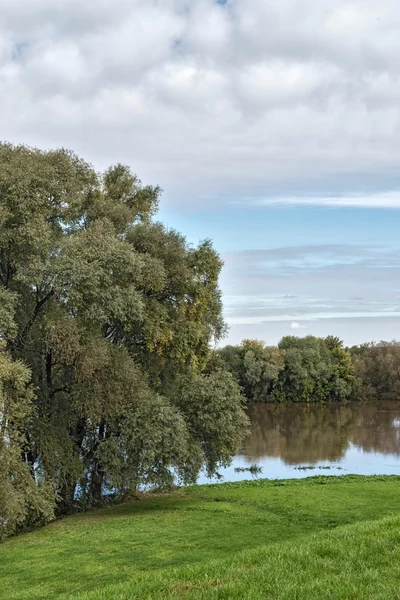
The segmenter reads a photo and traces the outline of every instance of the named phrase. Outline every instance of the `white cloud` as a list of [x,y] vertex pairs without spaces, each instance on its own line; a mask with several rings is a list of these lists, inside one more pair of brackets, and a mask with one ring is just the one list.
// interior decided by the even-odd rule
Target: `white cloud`
[[[373,311],[333,312],[318,312],[302,315],[303,319],[310,322],[314,321],[340,319],[345,320],[360,319],[358,318],[369,319],[378,318],[385,319],[394,317],[400,321],[400,314],[395,310],[385,312],[383,311]],[[282,322],[290,322],[294,315],[287,314],[279,315],[261,315],[256,317],[248,316],[230,316],[227,313],[226,320],[229,326],[240,325],[252,325],[265,323]],[[291,322],[291,329],[303,329],[308,327],[297,322]]]
[[302,329],[306,328],[306,326],[299,324],[301,323],[296,322],[292,322],[291,324],[291,328],[294,329]]
[[347,207],[374,208],[389,208],[400,209],[400,190],[395,192],[391,192],[371,194],[360,194],[326,197],[317,196],[313,197],[301,196],[294,197],[286,196],[273,198],[269,198],[256,202],[268,205],[278,205],[297,206],[295,205],[314,206]]
[[281,323],[285,328],[302,329],[305,325],[309,331],[315,322],[340,320],[349,323],[362,319],[366,322],[379,318],[382,322],[387,319],[399,321],[398,298],[400,287],[400,248],[369,244],[362,245],[338,244],[291,246],[276,248],[230,252],[223,255],[225,263],[221,281],[224,291],[224,303],[226,320],[232,327],[262,325],[268,323]]
[[[170,197],[175,196],[179,202],[213,196],[263,198],[274,189],[282,190],[275,202],[292,203],[293,190],[303,190],[304,199],[294,199],[304,204],[400,207],[397,195],[385,191],[396,188],[395,174],[400,160],[400,55],[400,5],[397,0],[328,0],[229,0],[223,5],[211,0],[114,0],[59,0],[0,0],[0,124],[2,138],[44,147],[68,145],[99,166],[118,160],[130,163],[142,178],[162,185]],[[326,192],[315,197],[306,193],[311,183]]]

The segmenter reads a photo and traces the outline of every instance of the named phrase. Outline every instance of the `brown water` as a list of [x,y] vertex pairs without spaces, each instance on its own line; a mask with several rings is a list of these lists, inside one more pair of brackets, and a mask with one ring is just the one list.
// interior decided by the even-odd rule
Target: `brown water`
[[[281,405],[264,404],[250,405],[247,410],[251,421],[251,432],[245,442],[242,452],[236,456],[231,467],[220,471],[226,481],[232,481],[252,478],[250,472],[236,472],[236,468],[246,468],[253,464],[259,465],[262,469],[261,477],[276,478],[291,478],[322,474],[400,474],[400,402],[380,402],[365,404],[357,403],[314,405],[299,404]],[[202,477],[201,482],[207,481]]]

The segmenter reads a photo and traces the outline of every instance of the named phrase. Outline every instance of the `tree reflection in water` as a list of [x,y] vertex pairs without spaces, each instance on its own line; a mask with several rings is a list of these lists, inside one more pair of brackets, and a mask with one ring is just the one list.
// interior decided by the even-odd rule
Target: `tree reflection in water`
[[335,404],[291,404],[284,405],[262,404],[251,405],[246,408],[252,425],[250,434],[245,442],[243,453],[247,459],[255,462],[264,457],[279,457],[288,465],[306,463],[313,464],[323,460],[333,462],[343,458],[351,444],[367,452],[376,452],[400,456],[400,402],[381,402],[367,404],[357,403]]

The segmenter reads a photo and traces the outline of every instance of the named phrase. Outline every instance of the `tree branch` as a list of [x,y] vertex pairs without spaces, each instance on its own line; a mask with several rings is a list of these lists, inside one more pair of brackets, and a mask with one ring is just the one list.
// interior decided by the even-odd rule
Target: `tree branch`
[[29,333],[38,316],[39,316],[44,306],[50,299],[55,293],[53,287],[44,297],[36,302],[35,308],[31,317],[28,321],[20,335],[18,339],[18,345],[21,346],[25,345],[29,335]]
[[56,388],[52,390],[49,394],[49,397],[50,399],[54,397],[57,393],[64,392],[70,392],[70,388],[67,386],[63,386],[65,387]]

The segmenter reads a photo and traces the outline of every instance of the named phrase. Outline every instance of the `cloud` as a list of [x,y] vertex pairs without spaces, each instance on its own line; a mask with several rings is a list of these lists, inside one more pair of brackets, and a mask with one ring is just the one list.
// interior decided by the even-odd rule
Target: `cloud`
[[[399,313],[395,310],[390,311],[358,311],[348,312],[344,311],[340,312],[318,312],[305,314],[301,317],[309,323],[313,322],[330,321],[338,319],[350,321],[356,319],[362,318],[367,320],[370,319],[393,319],[393,316],[400,325]],[[294,314],[283,314],[279,315],[270,315],[264,316],[262,315],[255,317],[250,316],[236,317],[227,316],[227,322],[230,326],[245,325],[260,325],[268,323],[290,323],[293,318]],[[300,328],[305,328],[308,326],[302,325]],[[293,329],[299,328],[296,325]]]
[[397,173],[400,155],[400,74],[399,51],[400,4],[395,0],[327,0],[319,3],[314,0],[229,0],[223,3],[210,0],[113,0],[58,0],[0,0],[1,19],[0,28],[0,125],[3,138],[45,147],[70,146],[100,167],[117,160],[131,164],[143,180],[162,184],[168,202],[177,202],[181,208],[191,204],[240,201],[335,206],[378,206],[399,209]]
[[304,329],[307,327],[304,325],[299,324],[301,323],[296,322],[292,322],[291,324],[291,328],[294,329]]
[[[310,321],[307,324],[307,334],[325,337],[329,335],[335,335],[345,341],[346,345],[360,344],[367,341],[376,340],[374,341],[385,340],[400,339],[400,319],[398,316],[393,318],[370,317],[366,318],[360,317],[349,320],[348,318],[340,318]],[[228,338],[222,343],[236,344],[246,337],[262,339],[266,340],[268,344],[276,344],[283,336],[287,335],[287,322],[275,321],[276,322],[256,323],[252,325],[235,325],[231,327]]]
[[257,203],[268,205],[299,206],[324,206],[340,208],[383,208],[400,209],[400,190],[398,191],[385,193],[348,195],[327,197],[316,196],[314,197],[299,196],[293,197],[287,196],[267,198]]
[[310,245],[230,252],[223,255],[225,266],[222,274],[225,314],[227,321],[231,326],[248,325],[277,322],[292,323],[292,328],[296,328],[298,321],[302,323],[325,320],[344,319],[348,321],[358,318],[370,319],[399,317],[397,295],[400,288],[400,248],[386,247],[382,245],[327,244],[323,245]]

